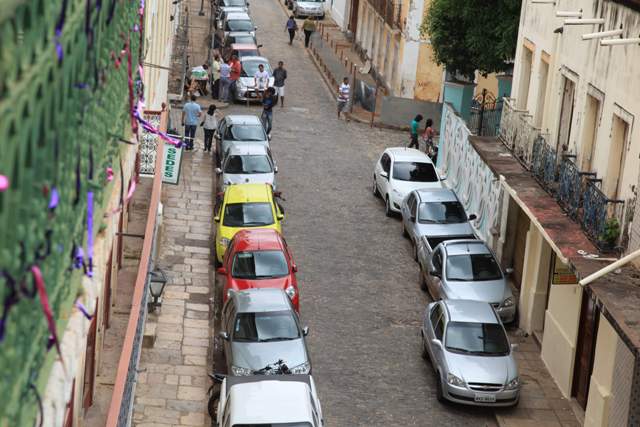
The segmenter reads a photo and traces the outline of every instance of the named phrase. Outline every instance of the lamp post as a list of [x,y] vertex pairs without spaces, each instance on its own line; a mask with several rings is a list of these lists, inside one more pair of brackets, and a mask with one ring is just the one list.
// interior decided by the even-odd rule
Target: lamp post
[[148,303],[148,312],[155,312],[156,308],[162,306],[161,297],[164,289],[167,282],[167,277],[163,270],[158,269],[150,272],[149,273],[148,277],[149,281],[149,290],[152,297],[154,300]]

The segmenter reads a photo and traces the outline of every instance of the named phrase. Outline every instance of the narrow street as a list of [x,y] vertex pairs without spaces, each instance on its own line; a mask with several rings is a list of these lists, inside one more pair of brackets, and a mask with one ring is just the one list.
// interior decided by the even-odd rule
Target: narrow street
[[[282,59],[288,72],[284,109],[275,108],[272,147],[279,168],[278,183],[286,200],[283,204],[286,211],[284,234],[292,249],[300,270],[302,321],[310,326],[309,342],[315,380],[318,385],[327,425],[334,426],[484,425],[495,425],[492,413],[488,410],[439,404],[436,399],[434,376],[430,366],[420,357],[419,326],[428,298],[417,286],[418,268],[410,256],[410,243],[401,237],[399,220],[384,217],[383,204],[371,194],[371,180],[374,163],[384,147],[406,144],[407,134],[371,128],[362,124],[337,121],[335,97],[326,86],[299,39],[290,47],[284,29],[286,14],[276,0],[251,3],[251,13],[258,27],[258,43],[265,45],[260,49],[274,67]],[[236,105],[224,110],[225,114],[250,112],[260,114],[260,108]]]

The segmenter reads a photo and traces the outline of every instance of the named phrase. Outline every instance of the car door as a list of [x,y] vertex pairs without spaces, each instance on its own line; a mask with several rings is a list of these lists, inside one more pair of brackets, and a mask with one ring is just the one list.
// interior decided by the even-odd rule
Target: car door
[[411,205],[412,200],[414,200],[415,196],[413,192],[407,196],[406,204],[404,201],[401,205],[401,214],[405,229],[409,232],[409,228],[411,228],[410,214],[410,210],[409,206]]
[[427,271],[427,284],[429,288],[430,293],[434,299],[442,299],[441,290],[441,280],[439,277],[432,275],[432,271],[438,273],[441,277],[443,273],[443,251],[440,245],[433,253],[429,267]]
[[436,340],[440,342],[440,346],[432,341],[429,347],[431,350],[432,360],[434,363],[434,367],[442,373],[444,364],[443,343],[446,319],[446,314],[442,303],[440,302],[433,307],[439,307],[437,312],[432,312],[430,316],[430,324],[432,331],[432,340]]
[[412,192],[412,198],[408,204],[408,212],[409,224],[408,231],[413,242],[417,244],[419,237],[417,221],[417,210],[418,200],[416,194]]
[[391,159],[388,153],[384,153],[381,158],[380,163],[380,169],[376,180],[378,185],[379,190],[383,198],[387,197],[389,185],[389,174],[391,162]]
[[436,337],[435,336],[435,328],[442,314],[442,309],[440,303],[436,302],[437,303],[430,304],[430,306],[425,314],[423,325],[423,334],[424,344],[428,351],[431,360],[433,361],[435,356],[433,348],[433,341]]
[[226,304],[224,309],[226,311],[223,315],[223,324],[222,326],[224,330],[228,335],[229,339],[224,341],[224,352],[226,359],[228,371],[229,373],[233,360],[232,348],[231,344],[233,339],[234,328],[236,313],[235,307],[232,299],[229,299]]

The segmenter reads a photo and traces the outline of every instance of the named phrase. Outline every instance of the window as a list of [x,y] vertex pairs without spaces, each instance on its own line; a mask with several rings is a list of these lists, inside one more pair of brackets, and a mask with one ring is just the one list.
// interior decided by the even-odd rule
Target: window
[[467,217],[463,207],[458,201],[453,201],[449,202],[433,202],[421,203],[419,207],[419,213],[418,217],[420,223],[431,224],[443,224],[462,223],[467,222]]
[[[533,49],[533,45],[529,46],[523,46],[522,52],[519,87],[518,94],[517,105],[518,109],[527,110],[530,82],[532,69]],[[527,39],[528,44],[530,44]]]
[[434,328],[434,334],[437,339],[442,341],[443,336],[444,332],[444,316],[441,316],[437,322],[435,327]]
[[272,207],[270,203],[237,203],[235,204],[227,204],[225,207],[223,225],[231,227],[241,227],[264,226],[273,224],[274,222]]
[[230,124],[225,130],[224,135],[224,139],[228,141],[266,141],[267,139],[262,125],[236,125]]
[[446,344],[446,349],[454,353],[471,354],[476,354],[498,356],[503,356],[509,354],[510,350],[509,344],[504,330],[500,324],[496,323],[492,323],[450,322],[447,327]]
[[395,162],[393,166],[393,178],[400,181],[421,182],[439,182],[439,179],[433,164],[420,162]]
[[440,249],[439,249],[435,251],[432,259],[432,263],[434,268],[437,272],[441,272],[442,268],[442,254]]
[[296,320],[292,311],[286,310],[277,311],[250,313],[239,313],[236,318],[233,337],[233,341],[250,342],[266,342],[292,340],[300,338],[300,334]]
[[434,330],[438,320],[440,319],[442,312],[440,304],[436,304],[432,309],[430,314],[430,318],[432,326]]
[[254,27],[253,23],[249,20],[232,20],[227,20],[226,25],[225,31],[243,31],[250,32],[254,31]]
[[286,276],[289,272],[288,264],[283,252],[276,250],[270,251],[242,252],[236,254],[233,264],[232,275],[234,278],[245,279],[268,279]]
[[228,159],[225,163],[224,172],[228,174],[258,174],[271,173],[272,169],[270,161],[266,155],[233,155],[228,157]]
[[390,166],[391,162],[390,158],[388,154],[384,153],[381,158],[380,163],[383,170],[388,173],[390,170]]
[[446,271],[447,279],[451,281],[480,281],[499,280],[503,277],[501,271],[492,254],[465,254],[463,255],[455,255],[447,257]]
[[266,72],[272,77],[272,71],[269,64],[265,62],[258,60],[246,60],[242,62],[242,77],[254,77],[255,73],[259,70],[259,65],[263,65]]

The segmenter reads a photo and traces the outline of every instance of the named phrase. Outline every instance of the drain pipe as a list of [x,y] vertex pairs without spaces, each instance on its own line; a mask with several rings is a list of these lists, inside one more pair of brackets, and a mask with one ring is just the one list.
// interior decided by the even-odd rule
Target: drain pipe
[[613,271],[625,265],[630,261],[636,258],[640,257],[640,249],[639,249],[614,262],[590,275],[580,280],[579,283],[581,286],[585,286],[592,282]]

